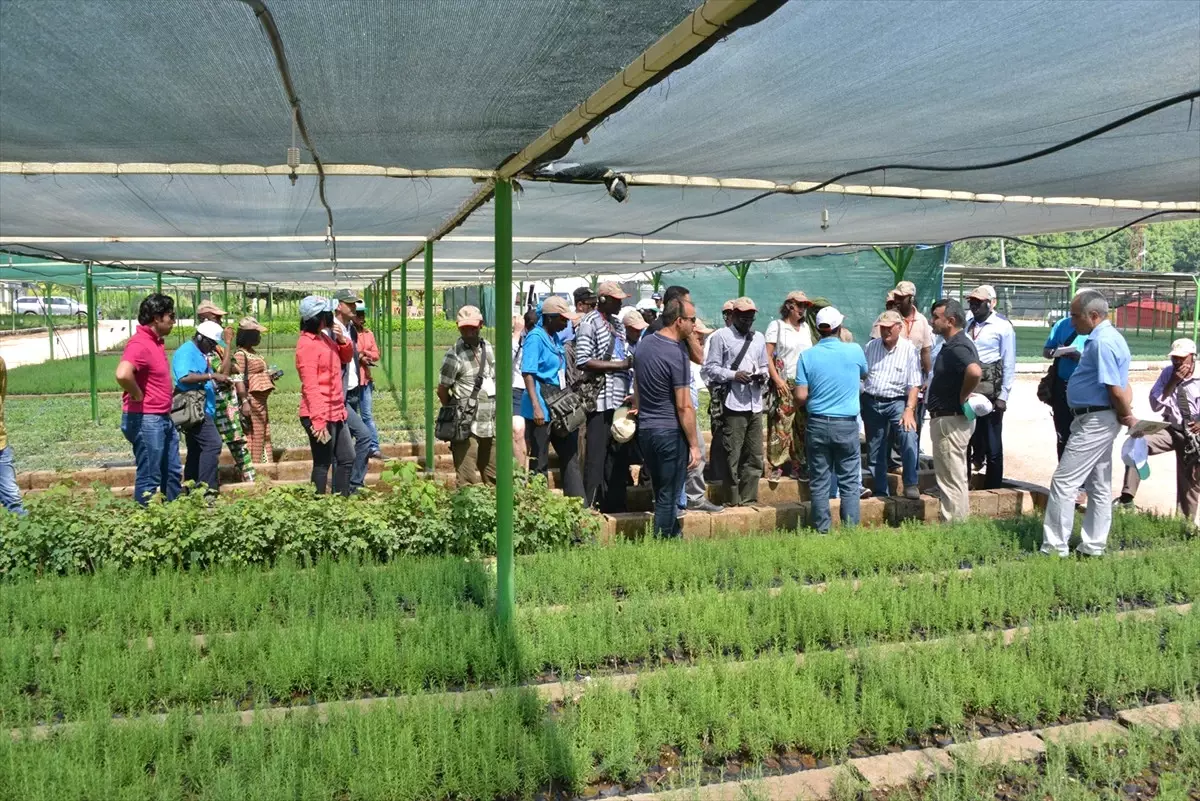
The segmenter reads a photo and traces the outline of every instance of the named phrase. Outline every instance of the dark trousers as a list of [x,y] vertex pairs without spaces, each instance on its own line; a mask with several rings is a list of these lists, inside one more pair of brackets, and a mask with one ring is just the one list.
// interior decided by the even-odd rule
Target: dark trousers
[[1060,461],[1070,436],[1073,419],[1066,397],[1067,382],[1055,374],[1051,390],[1051,405],[1057,441],[1057,453]]
[[734,506],[757,503],[760,480],[763,472],[763,447],[764,423],[762,413],[733,411],[726,409],[723,419],[723,440],[730,504]]
[[212,417],[206,415],[204,421],[185,432],[187,451],[183,474],[184,481],[193,481],[198,485],[204,485],[211,491],[216,491],[219,486],[218,471],[219,459],[224,443]]
[[358,411],[361,407],[360,387],[347,391],[347,413],[346,426],[352,438],[354,451],[350,482],[351,489],[355,490],[364,486],[371,452],[373,436],[371,430],[364,422]]
[[323,444],[315,438],[311,418],[301,416],[300,421],[308,436],[313,462],[311,478],[318,494],[326,494],[328,490],[328,479],[331,468],[333,475],[333,493],[348,497],[351,493],[351,473],[355,457],[354,443],[349,429],[344,421],[326,423],[326,429],[330,435],[329,441]]
[[[704,477],[709,483],[722,482],[727,480],[727,467],[725,455],[725,449],[722,423],[712,421],[710,416],[710,447]],[[703,447],[702,440],[699,446]]]
[[587,508],[597,507],[605,513],[626,511],[626,494],[629,470],[629,449],[610,439],[614,410],[593,412],[587,416],[586,443],[583,468],[584,503]]
[[655,536],[670,538],[681,536],[681,527],[678,517],[678,501],[687,473],[689,454],[686,438],[680,428],[664,429],[638,429],[637,439],[646,467],[650,473],[654,494],[654,518],[653,529]]
[[986,461],[984,489],[997,489],[1002,487],[1004,477],[1002,431],[1003,412],[994,411],[989,414],[976,420],[976,428],[969,445],[968,462],[976,464],[981,460]]
[[550,424],[537,427],[532,420],[526,419],[526,443],[530,454],[534,472],[545,476],[549,470],[549,449],[552,444],[558,457],[563,489],[564,496],[583,498],[584,488],[578,458],[578,432],[572,432],[564,437],[553,436]]

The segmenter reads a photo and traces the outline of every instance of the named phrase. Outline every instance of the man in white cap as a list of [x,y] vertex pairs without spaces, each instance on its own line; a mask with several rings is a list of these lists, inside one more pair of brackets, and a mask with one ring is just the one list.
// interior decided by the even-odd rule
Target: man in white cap
[[217,386],[228,387],[230,380],[224,373],[212,370],[209,358],[215,351],[223,335],[222,327],[216,322],[209,320],[197,324],[195,335],[177,349],[172,359],[171,367],[177,392],[201,392],[204,396],[204,418],[199,423],[184,430],[187,451],[182,480],[192,482],[207,492],[216,493],[219,487],[218,466],[222,445],[222,439],[215,422]]
[[1085,289],[1077,293],[1071,304],[1071,319],[1076,332],[1088,336],[1082,356],[1067,388],[1067,401],[1074,419],[1067,445],[1052,477],[1043,528],[1042,553],[1067,556],[1074,524],[1076,499],[1080,489],[1086,489],[1088,499],[1080,533],[1081,541],[1076,553],[1087,556],[1101,556],[1105,550],[1112,520],[1112,450],[1121,425],[1134,426],[1137,422],[1130,405],[1129,377],[1130,351],[1123,337],[1108,319],[1109,305],[1101,292]]
[[594,400],[594,407],[587,415],[582,469],[585,507],[598,507],[602,513],[626,511],[626,492],[629,472],[628,457],[629,449],[610,440],[613,415],[631,396],[631,361],[623,324],[618,318],[623,300],[629,297],[616,282],[604,282],[597,285],[597,307],[583,316],[576,327],[574,359],[584,378],[577,390]]
[[711,334],[702,372],[710,391],[710,412],[714,428],[720,424],[724,447],[722,455],[714,454],[714,458],[724,457],[731,506],[757,503],[764,462],[764,391],[769,378],[764,335],[753,330],[757,309],[753,299],[742,297],[733,302],[733,324]]
[[[225,382],[215,389],[214,425],[229,450],[235,466],[239,469],[242,481],[252,482],[257,479],[241,420],[240,405],[235,398],[232,382]],[[208,321],[223,327],[223,332],[216,346],[208,356],[212,372],[232,377],[232,360],[234,352],[234,328],[224,326],[223,319],[227,312],[209,300],[199,302],[196,311],[197,324]]]
[[868,376],[868,365],[862,348],[841,339],[844,317],[834,306],[826,306],[817,313],[815,322],[820,341],[801,355],[797,369],[795,396],[798,405],[807,411],[805,440],[814,528],[821,533],[827,533],[832,525],[830,498],[835,477],[841,499],[840,518],[844,525],[857,525],[860,521],[862,461],[858,424],[861,381]]
[[890,450],[894,447],[901,457],[905,498],[919,498],[918,474],[917,425],[916,418],[918,393],[924,383],[919,365],[919,355],[915,344],[901,335],[904,320],[897,311],[885,311],[874,324],[881,336],[870,341],[865,348],[869,372],[863,388],[862,413],[867,438],[870,468],[874,479],[873,494],[882,497],[889,495],[888,466]]
[[458,486],[483,483],[494,484],[496,480],[496,466],[494,445],[496,413],[496,361],[493,347],[480,335],[484,317],[478,307],[467,305],[458,310],[457,321],[460,337],[443,359],[437,393],[442,407],[457,406],[459,435],[450,442]]
[[996,292],[990,285],[981,285],[969,294],[968,303],[972,316],[965,331],[975,345],[983,375],[977,390],[993,403],[993,412],[977,420],[969,448],[968,460],[978,471],[986,461],[985,489],[997,489],[1003,486],[1003,457],[1002,424],[1008,398],[1015,380],[1016,370],[1016,333],[1010,322],[994,311]]
[[[1196,342],[1189,338],[1180,338],[1173,342],[1169,354],[1172,363],[1162,371],[1149,393],[1150,406],[1170,427],[1157,433],[1145,435],[1148,454],[1153,455],[1174,452],[1176,463],[1176,502],[1181,513],[1195,525],[1200,525],[1200,379],[1195,374]],[[1132,508],[1141,479],[1135,467],[1126,467],[1122,493],[1117,502],[1121,507]]]

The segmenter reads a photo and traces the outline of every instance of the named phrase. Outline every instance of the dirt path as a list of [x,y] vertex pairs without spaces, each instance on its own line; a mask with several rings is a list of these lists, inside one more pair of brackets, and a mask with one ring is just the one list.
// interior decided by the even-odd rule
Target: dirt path
[[[0,354],[9,368],[46,362],[50,359],[49,334],[43,333],[27,336],[7,337],[0,341]],[[56,331],[54,345],[54,358],[59,359],[87,355],[87,334],[84,328],[65,331]],[[128,322],[123,321],[100,321],[98,344],[100,350],[110,348],[128,337]]]
[[[1054,428],[1050,408],[1036,399],[1036,388],[1041,375],[1019,375],[1008,405],[1004,426],[1005,472],[1008,477],[1047,486],[1057,463]],[[1141,484],[1137,499],[1138,508],[1163,514],[1174,514],[1176,470],[1173,455],[1161,455],[1150,459],[1151,476]],[[1134,412],[1141,418],[1155,420],[1161,419],[1149,410],[1148,393],[1157,377],[1157,373],[1141,372],[1133,375]],[[1126,438],[1122,432],[1114,446],[1114,498],[1119,493],[1123,481],[1124,467],[1120,460],[1120,448]],[[927,426],[922,441],[922,452],[931,453]]]

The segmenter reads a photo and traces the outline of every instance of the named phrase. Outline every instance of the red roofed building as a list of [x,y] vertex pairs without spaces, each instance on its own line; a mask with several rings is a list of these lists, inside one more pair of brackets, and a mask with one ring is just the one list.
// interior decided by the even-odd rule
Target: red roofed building
[[1176,326],[1179,315],[1179,307],[1172,302],[1143,298],[1118,307],[1115,312],[1114,323],[1117,327],[1127,329],[1133,328],[1150,329],[1172,329]]

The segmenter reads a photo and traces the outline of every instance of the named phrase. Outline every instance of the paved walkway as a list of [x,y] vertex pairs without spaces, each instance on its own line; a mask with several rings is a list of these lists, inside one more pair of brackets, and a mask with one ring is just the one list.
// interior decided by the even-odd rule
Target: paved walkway
[[[0,340],[0,354],[9,369],[24,365],[39,364],[50,360],[50,350],[49,335],[45,332],[28,336],[8,337]],[[87,334],[84,328],[64,331],[55,331],[54,358],[59,359],[87,355]],[[98,346],[102,350],[112,347],[129,337],[128,323],[124,321],[100,321]]]

